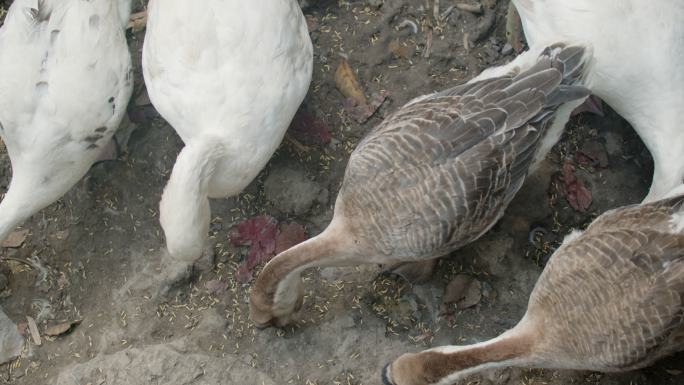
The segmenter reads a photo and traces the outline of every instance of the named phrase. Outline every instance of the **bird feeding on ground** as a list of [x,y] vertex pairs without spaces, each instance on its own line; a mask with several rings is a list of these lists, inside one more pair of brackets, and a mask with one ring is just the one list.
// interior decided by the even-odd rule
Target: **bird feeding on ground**
[[387,385],[450,385],[467,376],[483,370],[510,366],[534,368],[588,370],[606,372],[630,371],[649,366],[659,359],[684,349],[684,195],[648,204],[630,206],[610,211],[600,216],[584,231],[570,234],[548,262],[530,297],[527,312],[516,327],[489,341],[469,346],[446,346],[401,356],[383,371],[383,382]]
[[287,324],[303,301],[301,271],[316,266],[350,266],[369,263],[389,265],[392,271],[403,268],[405,263],[428,263],[477,239],[495,224],[522,185],[531,166],[543,156],[548,126],[554,121],[554,113],[564,102],[581,102],[590,93],[579,85],[590,52],[583,48],[558,44],[547,49],[529,66],[512,69],[507,74],[476,81],[413,100],[392,114],[366,136],[351,155],[336,203],[332,221],[322,233],[278,255],[266,265],[253,286],[250,295],[250,317],[259,327]]
[[200,7],[195,0],[150,0],[148,8],[148,21],[143,53],[143,73],[151,101],[159,112],[178,133],[185,145],[178,156],[160,203],[160,219],[172,265],[192,265],[202,254],[206,242],[210,219],[209,198],[224,198],[238,194],[256,177],[278,147],[296,111],[306,95],[312,77],[313,49],[305,19],[296,0],[268,0],[256,8],[253,2],[238,0],[205,0]]

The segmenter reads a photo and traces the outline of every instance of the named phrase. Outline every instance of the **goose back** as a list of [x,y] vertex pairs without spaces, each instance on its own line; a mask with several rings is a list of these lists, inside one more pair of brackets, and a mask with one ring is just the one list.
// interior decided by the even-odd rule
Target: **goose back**
[[587,96],[586,89],[572,86],[581,74],[583,49],[567,47],[551,57],[547,51],[532,67],[520,72],[467,84],[414,100],[391,115],[364,138],[351,156],[340,193],[344,215],[349,219],[352,231],[378,254],[404,260],[415,260],[441,256],[478,238],[497,221],[524,181],[537,144],[553,118],[553,113],[560,103]]
[[541,353],[570,368],[592,369],[606,371],[623,371],[647,366],[659,358],[683,349],[684,335],[684,235],[681,231],[681,219],[684,197],[678,197],[643,206],[634,206],[606,213],[593,222],[581,237],[571,236],[551,258],[531,296],[528,308],[528,315],[544,314],[544,319],[553,320],[543,324],[546,351]]
[[14,161],[24,158],[38,161],[48,158],[56,161],[65,158],[63,166],[72,161],[69,156],[76,153],[79,159],[96,159],[101,151],[101,147],[113,134],[122,118],[132,91],[131,61],[123,30],[120,22],[118,5],[108,0],[81,1],[69,0],[61,2],[50,0],[31,1],[23,0],[14,2],[8,13],[6,23],[0,32],[0,118],[3,128],[0,132]]

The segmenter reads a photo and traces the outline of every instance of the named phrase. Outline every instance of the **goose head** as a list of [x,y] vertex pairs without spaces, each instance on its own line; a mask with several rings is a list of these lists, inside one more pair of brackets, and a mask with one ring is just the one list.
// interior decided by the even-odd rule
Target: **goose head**
[[[254,285],[250,293],[250,298],[249,317],[258,329],[263,329],[269,327],[283,327],[292,322],[294,316],[301,308],[303,304],[304,291],[302,282],[298,275],[291,278],[292,282],[280,284],[281,289],[279,294],[276,286],[276,289]],[[261,280],[260,282],[265,282],[265,280]]]
[[358,254],[353,252],[354,248],[348,244],[348,229],[345,221],[340,219],[340,216],[335,216],[324,232],[279,254],[267,264],[257,278],[250,292],[250,318],[259,329],[271,326],[280,327],[284,326],[291,322],[303,305],[304,291],[301,274],[304,270],[313,267],[331,266],[343,259],[349,260],[351,255]]

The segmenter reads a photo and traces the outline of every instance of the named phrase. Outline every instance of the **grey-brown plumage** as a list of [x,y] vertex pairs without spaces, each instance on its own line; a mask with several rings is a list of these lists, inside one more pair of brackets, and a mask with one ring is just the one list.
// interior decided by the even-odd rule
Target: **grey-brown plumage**
[[487,367],[517,366],[589,370],[609,372],[634,370],[645,367],[666,356],[684,350],[684,195],[649,204],[630,206],[608,212],[596,219],[584,232],[570,235],[553,255],[531,294],[526,315],[517,326],[499,337],[480,344],[461,347],[445,347],[402,356],[384,371],[384,382],[390,385],[408,385],[449,384],[467,375]]
[[680,197],[642,206],[634,206],[605,214],[597,219],[580,238],[565,243],[550,261],[531,296],[528,308],[530,314],[539,313],[555,321],[546,323],[544,332],[549,352],[557,359],[564,357],[567,363],[582,363],[584,368],[607,371],[629,370],[647,366],[657,359],[684,348],[684,234],[677,232],[675,220],[684,223],[684,216],[680,217],[684,198]]
[[298,302],[293,275],[297,275],[301,269],[317,265],[355,265],[361,263],[392,264],[427,260],[442,256],[478,238],[496,223],[523,183],[540,142],[559,105],[585,97],[589,92],[577,84],[582,74],[585,52],[583,48],[558,46],[547,49],[531,67],[503,76],[470,83],[417,99],[402,107],[369,133],[352,153],[336,203],[335,216],[326,230],[315,238],[282,253],[267,265],[251,291],[252,319],[259,324],[266,324],[291,313]]
[[581,74],[583,49],[571,47],[564,49],[549,49],[532,68],[517,75],[490,79],[453,88],[410,103],[393,114],[366,136],[351,156],[340,193],[340,199],[344,201],[344,215],[348,218],[363,218],[352,223],[356,234],[378,253],[400,261],[439,257],[477,239],[497,222],[525,179],[538,143],[553,118],[553,112],[561,103],[587,96],[586,89],[573,85]]

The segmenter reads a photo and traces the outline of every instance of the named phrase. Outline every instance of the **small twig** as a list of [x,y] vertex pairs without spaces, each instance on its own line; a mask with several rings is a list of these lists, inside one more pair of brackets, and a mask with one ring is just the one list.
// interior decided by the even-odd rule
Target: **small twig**
[[440,17],[440,0],[434,0],[433,9],[433,16],[436,22],[438,22],[441,20]]
[[26,316],[29,329],[31,335],[35,345],[40,346],[42,345],[42,342],[38,328],[35,321],[32,317],[28,316]]
[[457,3],[455,7],[459,10],[476,14],[482,14],[483,12],[483,8],[482,4],[475,4],[461,3]]

